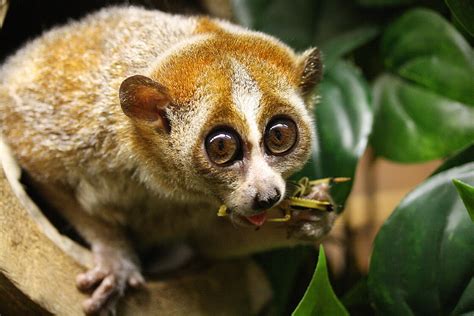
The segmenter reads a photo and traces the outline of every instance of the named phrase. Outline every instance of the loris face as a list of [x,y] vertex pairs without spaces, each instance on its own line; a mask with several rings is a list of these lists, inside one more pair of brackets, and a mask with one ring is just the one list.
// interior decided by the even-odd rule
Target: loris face
[[236,224],[262,226],[266,217],[266,211],[282,201],[286,194],[286,179],[305,164],[309,156],[314,138],[314,125],[310,111],[310,93],[314,85],[320,80],[322,68],[318,49],[312,49],[298,57],[280,44],[273,47],[259,38],[238,43],[235,39],[225,42],[225,37],[220,36],[218,40],[206,42],[205,47],[197,46],[158,68],[152,79],[140,76],[131,77],[121,85],[121,106],[128,116],[161,130],[154,141],[161,146],[154,155],[167,155],[169,160],[173,160],[166,168],[176,168],[178,173],[182,173],[190,188],[205,195],[210,195],[226,205],[231,212],[231,218]]
[[214,105],[193,150],[194,164],[196,169],[215,189],[215,193],[231,212],[231,219],[238,224],[262,225],[265,220],[265,211],[285,199],[286,189],[285,179],[303,166],[308,159],[314,134],[313,123],[300,91],[280,77],[264,83],[260,83],[254,79],[258,75],[252,74],[252,68],[232,59],[229,66],[231,73],[228,86],[229,97],[225,104],[219,103]]

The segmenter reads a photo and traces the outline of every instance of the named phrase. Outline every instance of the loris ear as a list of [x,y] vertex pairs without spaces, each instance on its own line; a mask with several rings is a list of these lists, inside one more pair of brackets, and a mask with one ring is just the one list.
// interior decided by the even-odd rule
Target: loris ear
[[320,52],[318,48],[311,48],[302,53],[300,57],[300,65],[299,69],[300,77],[300,82],[299,86],[302,93],[305,97],[309,96],[316,84],[317,84],[322,80],[323,74],[323,67]]
[[132,119],[149,122],[159,129],[162,129],[168,132],[170,131],[169,121],[166,115],[166,108],[171,102],[171,101],[166,88],[153,80],[147,77],[139,75],[134,75],[124,80],[120,86],[119,95],[121,106],[124,113]]

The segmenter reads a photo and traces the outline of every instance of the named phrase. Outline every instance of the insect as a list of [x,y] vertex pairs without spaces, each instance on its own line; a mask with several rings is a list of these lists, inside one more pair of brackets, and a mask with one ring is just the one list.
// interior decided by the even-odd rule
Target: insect
[[[276,222],[280,223],[290,221],[294,215],[294,212],[300,212],[304,210],[308,211],[322,211],[329,212],[333,211],[335,207],[334,202],[329,194],[329,190],[333,184],[341,183],[350,181],[352,178],[344,177],[334,177],[312,180],[306,177],[302,177],[299,181],[289,181],[288,183],[290,191],[289,197],[282,201],[279,205],[274,208],[285,214],[283,217],[275,217],[267,219],[268,222]],[[227,205],[222,204],[217,212],[217,216],[222,217],[229,216]]]

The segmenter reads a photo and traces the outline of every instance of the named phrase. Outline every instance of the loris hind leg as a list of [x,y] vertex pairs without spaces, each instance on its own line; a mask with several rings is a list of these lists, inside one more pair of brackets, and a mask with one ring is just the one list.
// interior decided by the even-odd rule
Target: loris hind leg
[[56,186],[51,186],[39,184],[34,185],[53,207],[58,210],[90,245],[94,256],[95,267],[77,276],[76,285],[80,291],[93,294],[83,302],[83,309],[86,314],[101,314],[114,313],[117,301],[124,293],[127,286],[140,287],[145,283],[140,271],[138,258],[127,239],[123,230],[120,226],[112,224],[91,215],[84,211],[73,195]]

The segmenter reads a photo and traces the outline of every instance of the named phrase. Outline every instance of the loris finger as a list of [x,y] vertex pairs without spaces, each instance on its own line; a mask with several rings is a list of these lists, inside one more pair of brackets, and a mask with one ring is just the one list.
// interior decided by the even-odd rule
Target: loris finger
[[76,279],[76,286],[80,291],[85,292],[89,291],[90,290],[100,283],[109,273],[109,272],[99,266],[96,266],[96,267],[84,273],[78,275]]
[[120,292],[121,290],[116,278],[114,275],[108,275],[102,282],[99,286],[94,292],[91,297],[83,302],[83,309],[86,314],[89,315],[97,314],[109,304],[114,304],[115,300],[114,299]]

